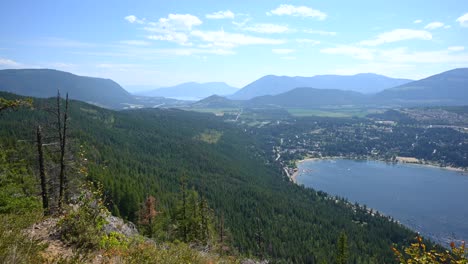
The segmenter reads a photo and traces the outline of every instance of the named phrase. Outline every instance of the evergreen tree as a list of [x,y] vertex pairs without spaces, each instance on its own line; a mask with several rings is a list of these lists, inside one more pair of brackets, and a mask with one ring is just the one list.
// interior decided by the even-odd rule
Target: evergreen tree
[[348,263],[349,255],[348,243],[346,234],[343,231],[338,238],[337,247],[337,253],[336,260],[337,264],[344,264]]

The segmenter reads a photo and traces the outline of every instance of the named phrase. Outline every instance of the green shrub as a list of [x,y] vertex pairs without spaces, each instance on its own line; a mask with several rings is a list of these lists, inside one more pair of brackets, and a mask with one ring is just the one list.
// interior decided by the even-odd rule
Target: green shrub
[[100,244],[100,248],[107,250],[116,250],[116,249],[120,250],[124,250],[128,248],[129,243],[128,239],[125,235],[115,232],[110,232],[109,234],[105,234],[101,237]]
[[100,188],[95,189],[90,182],[83,187],[83,191],[78,200],[78,203],[74,206],[72,206],[59,223],[60,234],[63,240],[68,243],[76,246],[81,249],[90,250],[99,248],[101,240],[104,235],[103,227],[106,223],[106,216],[110,213],[103,205]]
[[42,259],[40,252],[44,249],[46,245],[42,245],[37,241],[31,238],[25,233],[24,229],[29,226],[35,221],[40,219],[41,215],[37,211],[27,214],[0,214],[0,263],[42,263]]
[[416,237],[417,242],[412,244],[408,247],[405,248],[403,253],[394,247],[392,248],[397,259],[399,263],[404,264],[468,264],[468,251],[464,241],[458,248],[453,241],[450,245],[451,249],[450,251],[446,250],[444,251],[432,249],[433,250],[428,250],[421,237]]
[[115,262],[132,264],[149,263],[162,263],[169,264],[190,263],[194,264],[203,263],[238,263],[237,258],[221,257],[200,252],[190,248],[186,243],[168,243],[157,245],[152,241],[140,239],[135,239],[130,242],[126,248],[110,248],[105,251],[104,257],[110,260],[111,259]]

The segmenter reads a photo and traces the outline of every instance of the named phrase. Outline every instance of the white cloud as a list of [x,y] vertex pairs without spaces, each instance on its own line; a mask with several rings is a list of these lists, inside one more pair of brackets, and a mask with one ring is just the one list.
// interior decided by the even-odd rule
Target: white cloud
[[244,27],[243,30],[260,33],[284,33],[290,31],[290,30],[287,26],[272,24],[255,24],[255,25]]
[[149,46],[150,44],[150,42],[141,40],[125,40],[118,42],[125,45],[138,46]]
[[414,21],[413,22],[413,23],[418,24],[423,22],[423,21],[419,19]]
[[280,54],[285,55],[293,53],[296,50],[292,49],[272,49],[272,52],[276,54]]
[[275,9],[270,11],[271,12],[267,12],[267,15],[280,15],[278,16],[286,15],[302,17],[311,17],[316,18],[320,20],[324,20],[327,16],[324,12],[305,6],[296,6],[285,4],[281,5]]
[[449,49],[447,50],[452,51],[463,51],[465,49],[464,46],[452,46],[447,48]]
[[319,41],[312,39],[296,39],[296,42],[303,44],[309,44],[316,45],[320,44],[320,41]]
[[446,25],[445,24],[444,29],[448,29],[451,28],[451,25]]
[[136,16],[132,15],[128,15],[130,16],[126,16],[124,19],[131,23],[144,24],[145,22],[145,20],[143,19],[138,19]]
[[157,35],[152,35],[148,36],[148,39],[155,40],[160,40],[174,42],[180,45],[188,46],[192,45],[189,41],[188,43],[189,38],[187,34],[182,32],[178,32],[168,31],[163,34]]
[[320,50],[321,53],[339,55],[345,55],[350,56],[354,58],[365,60],[373,60],[374,58],[374,51],[370,49],[366,48],[352,46],[346,45],[341,45],[336,47],[330,48],[325,48]]
[[286,41],[278,39],[264,38],[257,37],[241,34],[224,32],[223,30],[219,31],[204,31],[196,30],[191,32],[191,35],[200,39],[205,42],[217,47],[230,48],[243,45],[260,45],[258,44],[271,45],[282,44]]
[[36,42],[38,45],[50,47],[71,48],[88,48],[95,47],[98,45],[97,44],[79,41],[61,38],[43,38]]
[[312,34],[316,34],[324,36],[334,36],[338,34],[335,32],[328,31],[316,30],[312,30],[308,29],[303,31],[306,33]]
[[468,13],[466,13],[458,18],[457,19],[456,21],[460,23],[460,25],[464,27],[468,27]]
[[188,14],[169,14],[167,18],[161,18],[156,22],[149,22],[147,27],[143,28],[147,31],[153,33],[152,35],[148,36],[148,39],[156,40],[160,40],[174,42],[180,45],[189,46],[193,44],[189,42],[189,36],[187,35],[192,29],[195,26],[201,25],[202,21],[198,17]]
[[203,48],[182,48],[180,49],[160,49],[155,51],[155,53],[160,54],[167,55],[188,56],[202,54],[206,54],[225,55],[231,55],[235,54],[235,52],[229,49],[219,48],[201,49]]
[[220,11],[209,14],[208,13],[205,17],[209,19],[233,19],[235,18],[235,14],[231,11],[229,10],[225,10],[227,11]]
[[401,29],[395,29],[395,30],[388,32],[383,33],[379,35],[375,39],[362,41],[360,44],[368,46],[375,46],[380,45],[386,43],[398,42],[399,41],[415,39],[426,40],[431,40],[433,35],[429,32],[424,30]]
[[245,18],[243,21],[239,22],[237,22],[233,21],[232,24],[236,26],[241,28],[245,26],[247,23],[247,22],[251,20],[250,18]]
[[19,65],[21,64],[17,62],[10,59],[2,58],[0,58],[0,66],[13,67],[21,66]]
[[444,23],[440,22],[439,22],[435,21],[437,22],[432,22],[428,24],[424,27],[424,29],[428,29],[431,30],[439,28],[444,26]]
[[397,48],[399,49],[387,50],[381,51],[379,55],[381,60],[390,63],[418,63],[423,64],[432,63],[436,64],[441,63],[461,63],[465,64],[468,63],[468,53],[457,53],[453,54],[453,52],[449,50],[441,50],[418,52],[420,51],[412,52],[405,48]]
[[202,21],[196,16],[189,14],[169,14],[167,18],[160,18],[157,23],[148,23],[155,28],[165,29],[172,30],[190,30],[195,26],[201,25]]
[[445,50],[421,51],[411,51],[407,48],[383,49],[374,49],[343,45],[335,47],[322,49],[321,52],[326,54],[343,55],[370,62],[371,63],[377,63],[393,65],[400,64],[441,64],[445,63],[456,64],[468,64],[468,53],[464,52],[463,53],[464,47],[458,46],[450,47]]

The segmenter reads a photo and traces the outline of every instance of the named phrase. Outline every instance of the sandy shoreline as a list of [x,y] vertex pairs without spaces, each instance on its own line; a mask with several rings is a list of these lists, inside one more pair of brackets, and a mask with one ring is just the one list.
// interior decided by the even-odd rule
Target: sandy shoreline
[[[468,175],[468,168],[463,168],[447,166],[442,166],[435,163],[425,162],[413,157],[400,157],[399,155],[396,159],[396,163],[410,164],[417,165],[434,168],[443,169],[459,172],[463,173]],[[294,173],[291,175],[287,174],[292,182],[297,184],[297,177],[299,176],[300,172],[298,165],[301,163],[309,161],[319,161],[323,160],[342,159],[347,159],[362,160],[360,159],[343,157],[329,156],[331,157],[313,158],[305,158],[301,160],[296,161],[295,166],[296,167]],[[373,161],[392,162],[390,161],[376,159],[364,159],[366,160]]]
[[419,165],[424,166],[435,168],[443,169],[460,172],[466,173],[468,172],[468,168],[455,167],[447,166],[442,166],[436,163],[423,161],[413,157],[403,157],[397,156],[396,159],[398,163],[402,163]]

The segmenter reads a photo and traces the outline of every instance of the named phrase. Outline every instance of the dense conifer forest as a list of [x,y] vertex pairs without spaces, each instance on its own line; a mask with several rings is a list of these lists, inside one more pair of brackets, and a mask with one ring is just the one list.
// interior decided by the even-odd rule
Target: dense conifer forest
[[[187,189],[206,199],[213,213],[213,229],[222,230],[226,251],[287,262],[305,262],[334,261],[339,251],[338,246],[345,234],[351,263],[391,263],[396,261],[390,246],[394,244],[398,247],[408,244],[415,237],[414,233],[383,216],[371,216],[366,209],[351,204],[342,199],[335,199],[323,193],[301,187],[289,182],[281,173],[281,169],[270,163],[255,141],[242,130],[212,115],[169,109],[146,109],[120,112],[103,109],[77,101],[71,101],[69,119],[71,150],[83,149],[89,169],[87,178],[103,185],[106,206],[115,214],[137,223],[140,206],[150,194],[157,202],[157,208],[167,220],[177,219],[177,206],[181,200],[180,189],[183,182]],[[35,99],[33,109],[19,109],[0,116],[2,146],[12,146],[34,142],[35,126],[40,123],[48,124],[52,117],[46,110],[54,105],[54,99]],[[174,239],[163,234],[170,230],[160,230],[165,238]],[[1,94],[6,98],[13,98],[7,94]]]

